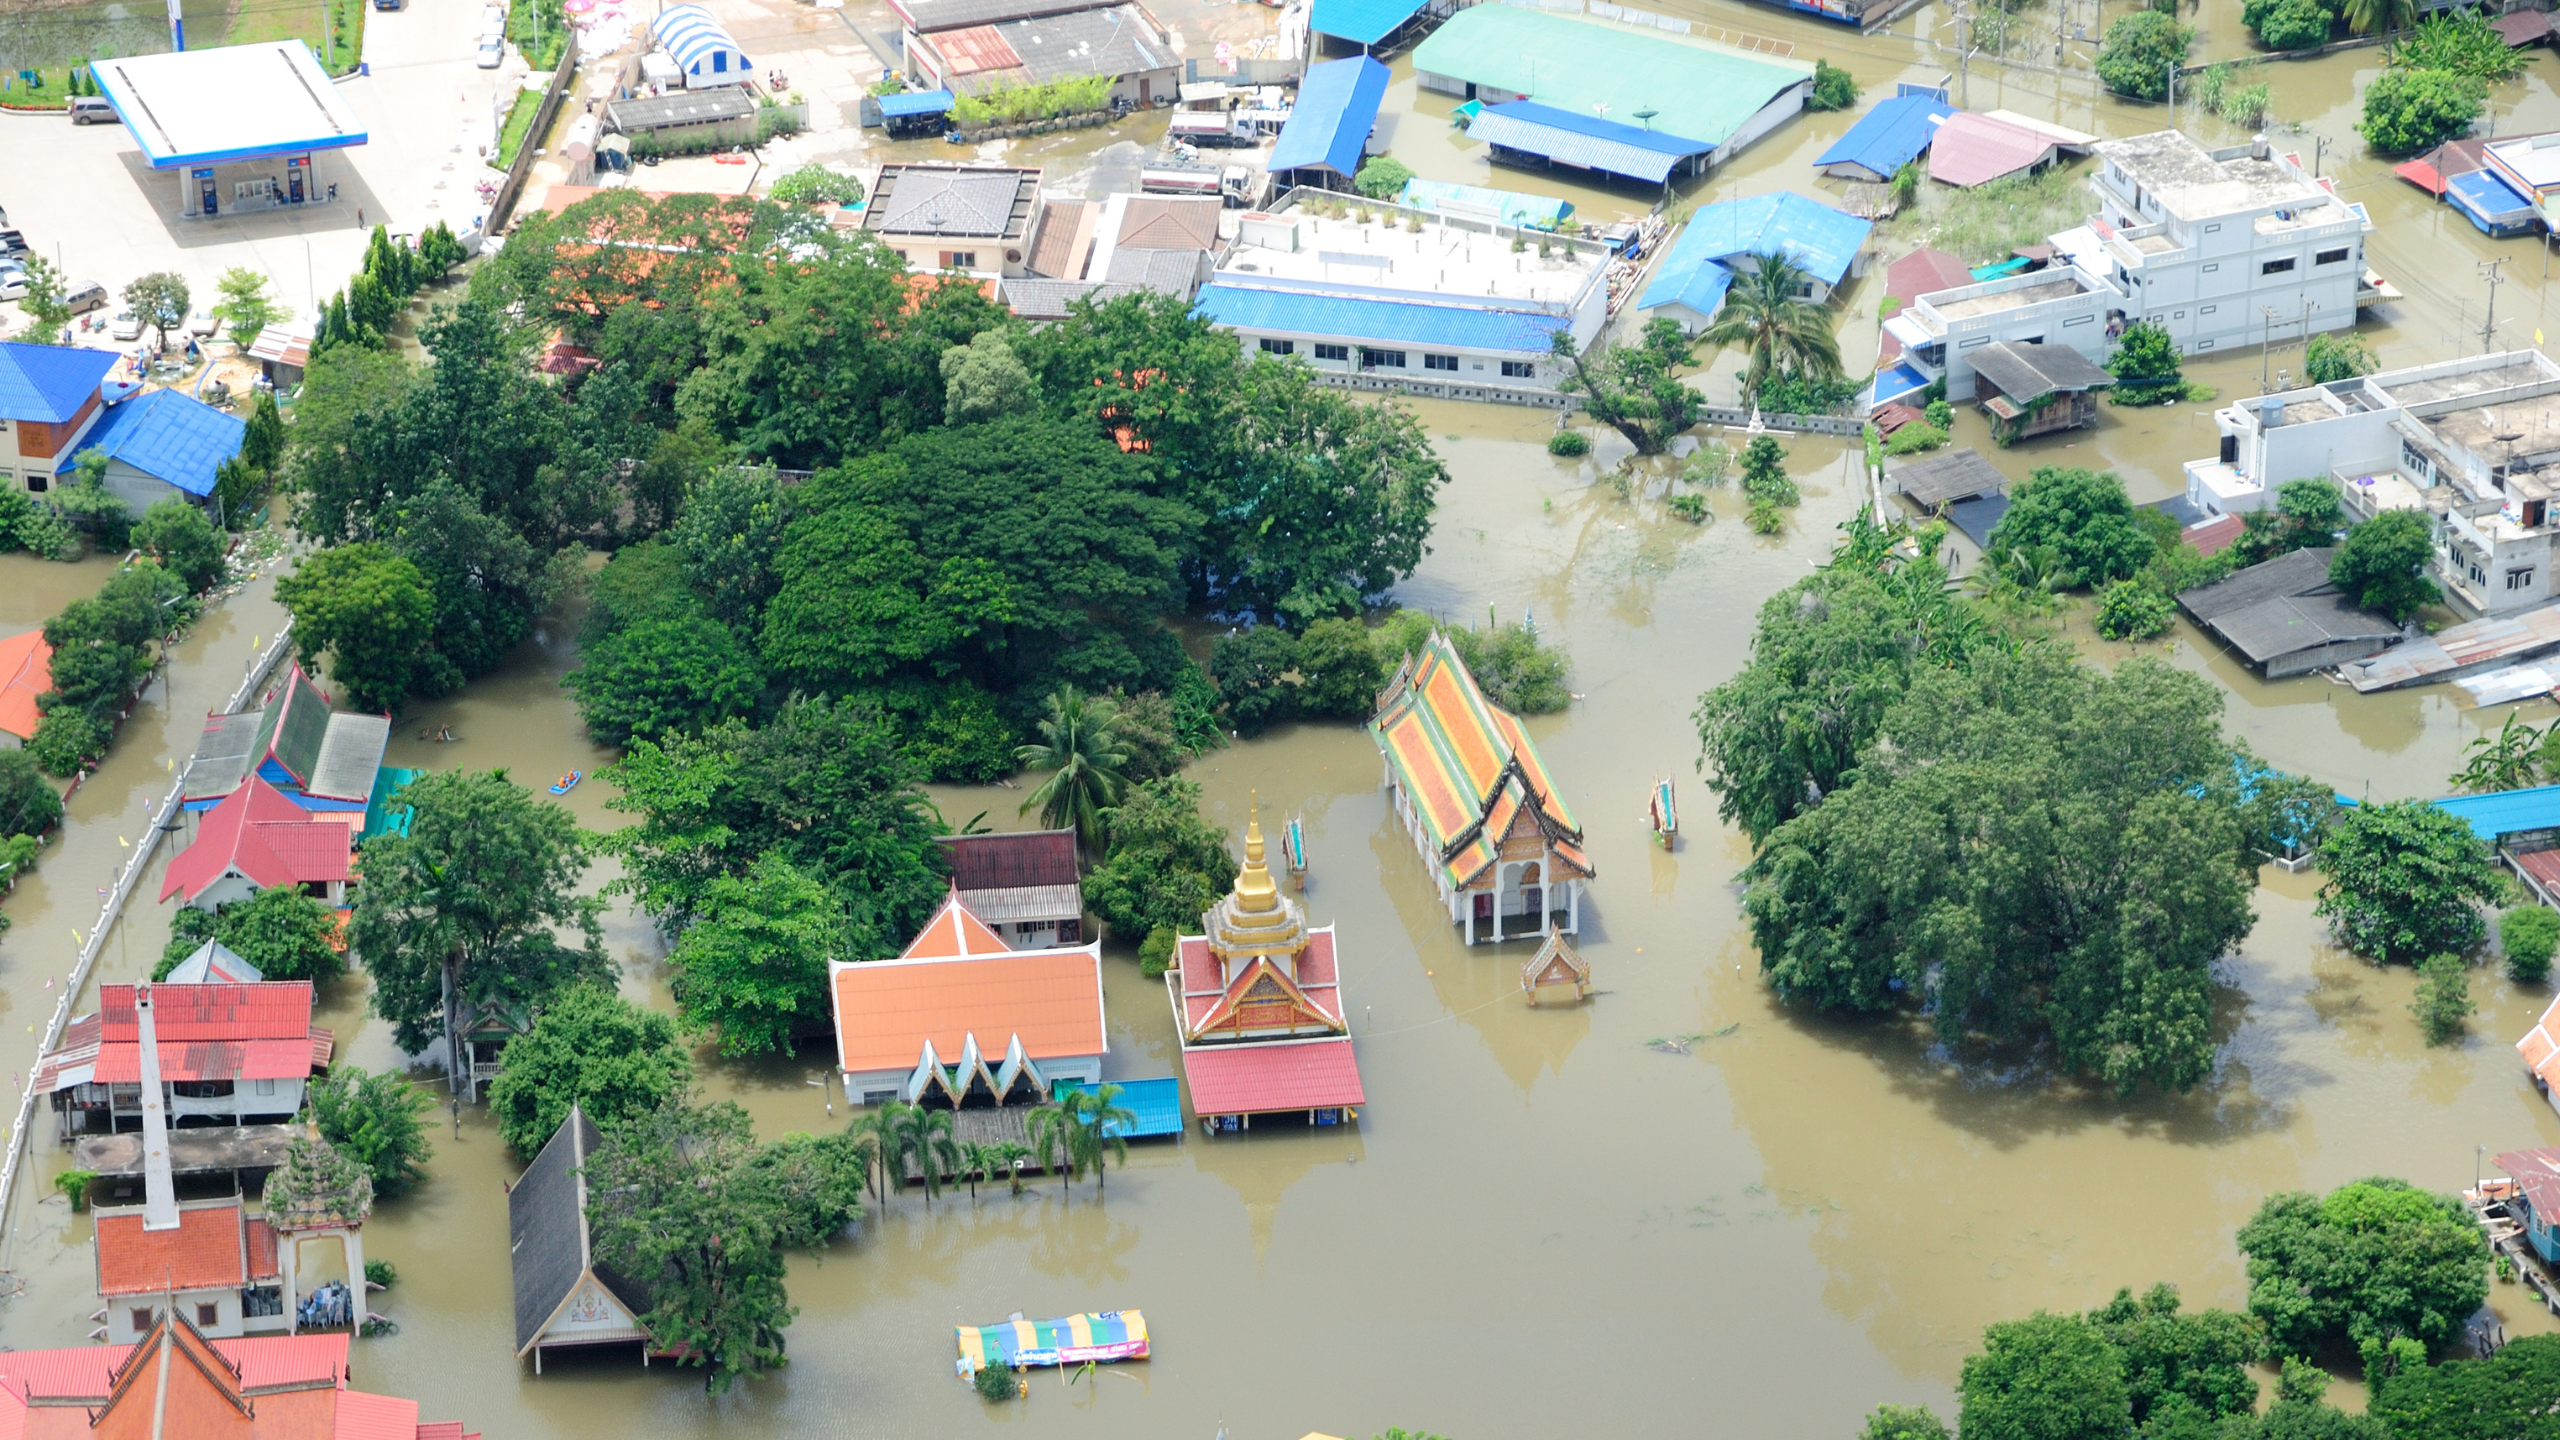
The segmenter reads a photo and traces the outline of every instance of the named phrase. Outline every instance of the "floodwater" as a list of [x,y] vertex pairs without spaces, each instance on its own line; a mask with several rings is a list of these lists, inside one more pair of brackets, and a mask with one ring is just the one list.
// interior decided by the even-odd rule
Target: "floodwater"
[[[1816,562],[1861,495],[1840,445],[1799,439],[1790,460],[1807,498],[1784,536],[1751,536],[1729,491],[1701,527],[1604,481],[1622,446],[1573,463],[1544,455],[1545,413],[1434,404],[1420,408],[1452,471],[1430,557],[1398,598],[1458,621],[1527,615],[1571,653],[1579,704],[1530,724],[1599,865],[1581,941],[1601,992],[1582,1008],[1527,1009],[1516,988],[1527,945],[1461,947],[1382,794],[1377,752],[1355,727],[1300,725],[1198,761],[1216,823],[1303,816],[1312,856],[1311,918],[1335,925],[1369,1101],[1356,1128],[1140,1145],[1107,1188],[901,1197],[823,1256],[794,1260],[790,1367],[714,1402],[687,1376],[614,1357],[556,1361],[540,1379],[511,1357],[503,1183],[517,1170],[477,1114],[440,1134],[426,1185],[376,1211],[366,1242],[403,1277],[378,1303],[403,1333],[357,1346],[356,1379],[493,1436],[1009,1433],[1246,1439],[1422,1426],[1468,1440],[1665,1428],[1716,1435],[1845,1434],[1879,1401],[1938,1403],[1985,1323],[2170,1279],[2196,1304],[2240,1305],[2246,1288],[2229,1236],[2267,1192],[2389,1172],[2447,1190],[2469,1182],[2480,1150],[2560,1142],[2560,1127],[2507,1048],[2550,997],[2480,972],[2471,1038],[2429,1051],[2407,1013],[2411,981],[2331,950],[2310,913],[2317,876],[2263,875],[2255,933],[2227,964],[2216,1077],[2192,1095],[2123,1100],[2045,1078],[1952,1068],[1909,1026],[1785,1013],[1759,984],[1732,878],[1747,856],[1695,774],[1694,698],[1743,664],[1757,606]],[[277,612],[262,584],[211,612],[89,785],[0,942],[0,1068],[18,1074],[120,849]],[[2527,344],[2549,301],[2529,242],[2489,242],[2355,151],[2345,126],[2365,51],[2272,70],[2279,108],[2336,139],[2327,165],[2374,214],[2373,264],[2412,296],[2365,327],[2387,366],[2445,357],[2480,343],[2475,261],[2508,257],[2500,339]],[[2084,642],[2104,662],[2141,650],[2207,675],[2227,694],[2226,723],[2276,763],[2378,798],[2439,794],[2465,743],[2501,721],[2442,688],[2363,698],[2317,677],[2266,685],[2187,628],[2143,648]],[[560,614],[496,676],[402,718],[390,764],[505,767],[527,784],[602,764],[555,682],[573,662],[574,614]],[[950,1325],[1127,1306],[1146,1310],[1158,1356],[990,1408],[952,1379]],[[12,1210],[7,1264],[26,1289],[0,1312],[0,1344],[78,1345],[94,1308],[86,1225],[30,1184]],[[2212,444],[2207,407],[2109,413],[2101,429],[1991,452],[1973,416],[1958,431],[2014,475],[2046,463],[2112,466],[2147,501]],[[748,1105],[766,1135],[833,1125],[819,1056],[738,1065],[703,1056],[704,1089]],[[1174,1038],[1163,996],[1117,947],[1106,980],[1114,1077],[1171,1074]],[[2119,134],[2156,126],[2162,110],[2088,99],[2084,81],[1976,66],[1973,98]],[[1925,50],[1898,36],[1858,42],[1765,12],[1715,6],[1719,24],[1816,42],[1872,88],[1926,69]],[[1707,183],[1742,193],[1797,184],[1847,116],[1800,121]],[[353,1064],[397,1063],[356,976],[333,987],[322,1008]],[[620,912],[609,931],[630,995],[664,1005],[665,975],[647,926]],[[137,902],[99,969],[107,980],[143,973],[166,933],[166,910]],[[1649,845],[1643,799],[1663,774],[1681,780],[1691,829],[1674,852]],[[937,789],[945,816],[1015,826],[1023,789]],[[2560,106],[2539,77],[2501,90],[2500,130],[2560,126]],[[1843,300],[1843,354],[1864,367],[1881,283],[1872,276]],[[2227,396],[2251,393],[2256,355],[2193,368]],[[2510,1286],[2492,1296],[2510,1330],[2551,1328]],[[564,802],[589,826],[617,822],[593,780]],[[2204,20],[2215,47],[2238,22],[2219,5]],[[0,606],[12,605],[19,572],[0,556]],[[38,1175],[62,1162],[40,1137]]]

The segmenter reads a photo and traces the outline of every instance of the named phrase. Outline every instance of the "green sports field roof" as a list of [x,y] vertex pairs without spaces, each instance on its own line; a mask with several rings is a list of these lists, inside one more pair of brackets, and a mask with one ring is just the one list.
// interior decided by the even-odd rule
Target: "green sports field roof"
[[1607,104],[1605,119],[1719,146],[1777,94],[1811,75],[1812,66],[1694,40],[1487,2],[1456,13],[1414,51],[1413,69],[1525,95],[1548,106],[1595,115],[1594,105]]

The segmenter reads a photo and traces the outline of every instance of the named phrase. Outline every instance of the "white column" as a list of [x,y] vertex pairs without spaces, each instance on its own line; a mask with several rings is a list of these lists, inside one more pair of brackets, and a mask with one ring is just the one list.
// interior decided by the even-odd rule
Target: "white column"
[[1544,939],[1552,934],[1552,900],[1556,871],[1552,851],[1542,846],[1541,853],[1541,879],[1539,905],[1540,935]]

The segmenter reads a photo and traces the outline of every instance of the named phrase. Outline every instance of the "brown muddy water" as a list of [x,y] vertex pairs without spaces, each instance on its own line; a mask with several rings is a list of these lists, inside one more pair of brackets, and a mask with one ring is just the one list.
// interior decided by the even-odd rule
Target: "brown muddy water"
[[[503,1184],[517,1169],[476,1114],[440,1134],[426,1185],[376,1212],[367,1247],[403,1274],[380,1304],[403,1333],[357,1346],[356,1379],[496,1437],[748,1434],[1234,1436],[1239,1440],[1423,1426],[1467,1440],[1666,1427],[1713,1435],[1843,1435],[1878,1401],[1939,1403],[1985,1322],[2172,1279],[2195,1304],[2240,1305],[2246,1289],[2229,1237],[2266,1192],[2388,1172],[2446,1189],[2469,1182],[2478,1149],[2560,1142],[2560,1129],[2507,1048],[2548,998],[2481,972],[2471,1039],[2429,1051],[2406,1012],[2411,982],[2333,951],[2310,914],[2317,876],[2264,875],[2255,932],[2228,964],[2216,1078],[2193,1095],[2122,1101],[2045,1079],[1954,1069],[1908,1029],[1783,1013],[1759,985],[1732,878],[1747,856],[1695,774],[1694,697],[1742,664],[1758,604],[1818,560],[1860,494],[1838,444],[1800,439],[1790,461],[1807,499],[1785,536],[1750,536],[1729,493],[1703,528],[1602,480],[1619,446],[1576,464],[1544,455],[1545,414],[1429,404],[1452,474],[1431,556],[1398,598],[1459,621],[1529,614],[1572,654],[1579,704],[1531,723],[1599,864],[1582,942],[1601,992],[1584,1008],[1528,1010],[1516,990],[1526,946],[1462,948],[1383,799],[1376,750],[1351,726],[1299,726],[1200,760],[1213,820],[1240,826],[1248,793],[1308,828],[1312,917],[1337,926],[1369,1103],[1356,1129],[1142,1145],[1108,1187],[898,1199],[823,1256],[794,1260],[790,1367],[714,1402],[685,1376],[618,1358],[554,1362],[540,1379],[511,1358]],[[0,1069],[20,1077],[97,896],[197,728],[280,617],[262,584],[212,611],[87,787],[0,940]],[[2279,110],[2334,138],[2327,166],[2376,217],[2372,262],[2412,296],[2365,327],[2387,365],[2444,357],[2479,344],[2478,260],[2508,256],[2500,340],[2525,345],[2550,304],[2530,242],[2490,242],[2356,151],[2346,124],[2372,51],[2270,69]],[[2140,649],[2211,676],[2227,695],[2226,722],[2273,761],[2377,798],[2439,794],[2466,741],[2502,720],[2443,688],[2363,698],[2317,677],[2265,685],[2186,627],[2162,643],[2088,648],[2106,662]],[[402,718],[390,764],[505,767],[528,784],[602,764],[556,684],[575,658],[564,614],[496,676]],[[1146,1310],[1158,1355],[1069,1388],[1043,1374],[1026,1402],[991,1408],[951,1377],[953,1324],[1124,1307]],[[30,1184],[10,1214],[7,1264],[25,1288],[0,1311],[0,1342],[19,1348],[81,1344],[94,1305],[86,1223]],[[2113,466],[2148,500],[2213,443],[2207,407],[2181,405],[1994,454],[2013,475],[2053,462]],[[817,1086],[822,1057],[741,1066],[704,1056],[705,1089],[748,1105],[767,1135],[843,1123]],[[2163,110],[2089,99],[2085,82],[1976,66],[1974,105],[2001,104],[2119,135],[2158,126]],[[1106,984],[1115,1077],[1171,1074],[1175,1040],[1162,994],[1118,949]],[[1863,41],[1723,4],[1683,11],[1806,42],[1876,87],[1932,68],[1928,50],[1901,36]],[[1737,193],[1807,184],[1810,159],[1849,119],[1808,116],[1708,183]],[[0,624],[32,623],[103,574],[0,561]],[[398,1063],[353,977],[323,1004],[353,1064]],[[166,910],[138,902],[99,967],[105,980],[143,973],[166,935]],[[665,1004],[660,946],[627,912],[610,929],[630,995]],[[1662,774],[1681,778],[1691,832],[1673,853],[1649,845],[1643,798]],[[2560,127],[2560,107],[2541,74],[2500,90],[2500,131]],[[937,790],[945,816],[1015,826],[1022,789]],[[1880,280],[1843,300],[1843,354],[1864,368]],[[2230,397],[2256,386],[2254,354],[2192,371]],[[2238,53],[2236,5],[2206,11],[2207,54]],[[2510,1286],[2492,1297],[2511,1330],[2549,1328]],[[584,824],[616,823],[593,781],[566,799]],[[63,1163],[39,1120],[38,1177]],[[1414,152],[1437,118],[1414,115],[1399,148]]]

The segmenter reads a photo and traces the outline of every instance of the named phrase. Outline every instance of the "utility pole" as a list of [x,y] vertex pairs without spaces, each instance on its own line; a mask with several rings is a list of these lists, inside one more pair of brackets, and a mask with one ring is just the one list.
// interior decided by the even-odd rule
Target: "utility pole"
[[2495,326],[2494,312],[2496,288],[2504,281],[2500,269],[2504,262],[2502,257],[2496,260],[2475,263],[2487,271],[2485,279],[2489,288],[2488,301],[2482,332],[2483,354],[2489,353]]
[[1958,0],[1953,17],[1959,32],[1958,39],[1960,82],[1959,106],[1969,108],[1969,60],[1971,45],[1971,14],[1966,0]]
[[2178,71],[2178,62],[2173,58],[2167,65],[2167,104],[2173,129],[2175,126],[2175,82]]
[[2262,353],[2261,394],[2268,393],[2268,364],[2272,322],[2276,313],[2271,306],[2261,305],[2262,319]]
[[2315,142],[2315,180],[2320,178],[2322,160],[2325,154],[2325,148],[2331,142],[2327,137],[2315,134],[2313,137]]

